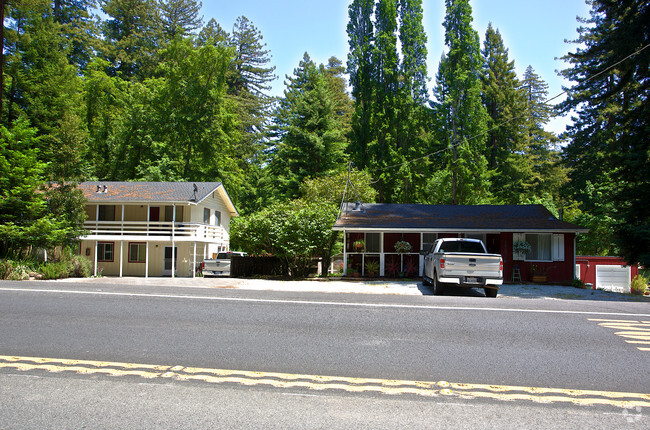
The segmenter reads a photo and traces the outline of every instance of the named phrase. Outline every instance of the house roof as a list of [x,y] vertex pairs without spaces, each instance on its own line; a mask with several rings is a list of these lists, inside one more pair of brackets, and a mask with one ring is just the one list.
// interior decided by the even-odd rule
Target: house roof
[[340,216],[334,226],[334,230],[421,231],[425,230],[436,231],[510,231],[514,232],[529,231],[583,232],[588,230],[573,224],[559,220],[542,205],[431,205],[409,204],[364,204],[344,203]]
[[224,202],[231,213],[237,214],[237,210],[225,190],[221,182],[126,182],[99,181],[79,183],[79,187],[89,203],[166,203],[199,204],[214,192],[218,192],[222,195]]

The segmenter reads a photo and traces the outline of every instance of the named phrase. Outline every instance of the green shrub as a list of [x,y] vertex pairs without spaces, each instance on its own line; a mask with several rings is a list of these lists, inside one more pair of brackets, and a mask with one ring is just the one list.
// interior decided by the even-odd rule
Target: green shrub
[[74,255],[70,262],[71,268],[70,277],[90,277],[92,273],[92,264],[90,260],[83,256],[79,255]]
[[645,277],[641,275],[637,275],[632,281],[631,286],[631,293],[637,295],[642,295],[645,293],[649,280]]
[[586,287],[585,283],[581,280],[577,278],[574,278],[572,282],[572,286],[576,288],[585,289]]
[[56,262],[49,262],[42,264],[39,268],[39,273],[42,275],[43,279],[49,280],[54,279],[61,279],[69,277],[70,271],[70,267],[68,262],[62,261]]
[[33,271],[30,265],[25,262],[21,261],[9,260],[0,260],[0,279],[7,280],[26,280],[30,278],[30,275]]

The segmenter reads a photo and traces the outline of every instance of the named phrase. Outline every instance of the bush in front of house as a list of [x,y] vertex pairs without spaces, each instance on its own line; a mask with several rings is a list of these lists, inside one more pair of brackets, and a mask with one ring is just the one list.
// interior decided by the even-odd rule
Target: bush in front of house
[[92,273],[92,264],[86,257],[74,254],[69,248],[63,250],[59,259],[40,263],[28,258],[20,259],[6,259],[0,260],[0,279],[7,280],[27,280],[31,278],[36,279],[63,279],[73,277],[89,277]]
[[31,264],[25,261],[16,260],[8,259],[0,260],[0,279],[5,280],[27,280],[34,274],[34,270]]
[[631,284],[631,293],[637,295],[643,295],[648,287],[649,279],[640,274],[635,276]]

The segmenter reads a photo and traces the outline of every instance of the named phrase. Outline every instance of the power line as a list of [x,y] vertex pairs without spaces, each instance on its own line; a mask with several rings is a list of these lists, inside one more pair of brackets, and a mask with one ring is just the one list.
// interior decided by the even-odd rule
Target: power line
[[[427,154],[419,157],[396,164],[377,169],[374,169],[375,173],[385,171],[392,168],[399,167],[423,160],[451,149],[460,145],[461,141],[451,142],[451,145],[447,147]],[[596,78],[601,75],[606,73],[630,58],[640,53],[644,50],[650,47],[649,43],[638,50],[600,72],[584,80],[579,84],[584,84]],[[514,117],[502,122],[483,132],[469,137],[465,140],[469,141],[473,140],[489,133],[513,121],[524,118],[525,114],[520,116]],[[567,89],[557,95],[542,102],[542,104],[548,104],[552,101],[564,95],[568,95],[571,90]],[[375,180],[377,181],[372,181],[371,184],[377,183],[380,179]]]

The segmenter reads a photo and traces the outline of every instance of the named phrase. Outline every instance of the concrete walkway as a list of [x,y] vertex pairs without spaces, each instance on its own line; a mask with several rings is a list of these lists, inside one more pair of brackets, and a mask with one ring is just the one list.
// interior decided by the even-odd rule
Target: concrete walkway
[[[65,282],[86,283],[95,285],[112,284],[189,287],[200,288],[261,290],[298,292],[303,291],[333,293],[380,294],[409,295],[432,295],[430,288],[424,287],[419,279],[405,280],[343,280],[339,279],[287,280],[243,279],[222,277],[218,278],[179,278],[101,277],[99,278],[75,278],[50,282]],[[650,297],[643,297],[598,290],[579,289],[569,286],[526,284],[506,284],[500,288],[498,297],[523,298],[541,298],[573,300],[626,301],[641,301],[650,303]],[[449,291],[449,295],[470,296],[483,296],[482,289],[474,289],[467,291],[454,289]]]

